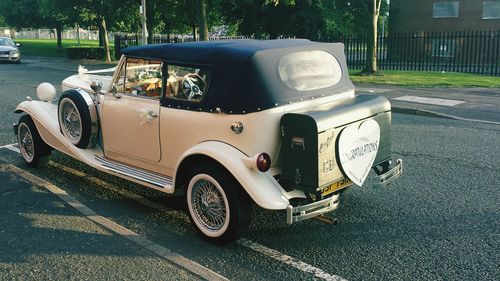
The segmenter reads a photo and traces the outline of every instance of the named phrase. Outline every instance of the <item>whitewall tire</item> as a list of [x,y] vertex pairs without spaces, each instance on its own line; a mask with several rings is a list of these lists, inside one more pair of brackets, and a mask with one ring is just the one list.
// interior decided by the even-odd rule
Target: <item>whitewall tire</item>
[[32,119],[29,115],[23,115],[19,120],[17,131],[17,136],[19,147],[20,153],[23,158],[25,162],[28,166],[37,168],[46,165],[50,159],[51,147],[46,144],[43,140],[39,134],[37,129]]
[[187,181],[186,196],[188,212],[192,223],[198,232],[208,241],[218,244],[226,244],[235,241],[248,226],[249,222],[249,200],[238,182],[224,169],[215,165],[201,165],[194,168],[189,175]]

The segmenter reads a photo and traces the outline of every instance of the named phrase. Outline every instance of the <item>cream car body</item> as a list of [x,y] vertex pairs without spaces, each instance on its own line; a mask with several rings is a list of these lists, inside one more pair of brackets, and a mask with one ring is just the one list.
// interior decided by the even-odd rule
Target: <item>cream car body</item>
[[[292,173],[282,177],[283,150],[286,123],[283,118],[288,113],[294,116],[310,115],[317,119],[318,133],[331,131],[337,138],[345,126],[361,123],[368,119],[376,120],[384,132],[380,137],[380,150],[376,151],[367,167],[384,166],[379,174],[383,182],[390,182],[401,174],[401,163],[390,169],[390,106],[384,98],[357,97],[348,76],[341,45],[318,44],[303,40],[262,41],[245,40],[218,43],[186,44],[140,47],[125,53],[115,68],[90,72],[80,66],[79,73],[64,80],[62,84],[63,94],[56,103],[46,90],[40,89],[41,102],[29,99],[18,105],[15,112],[27,114],[33,121],[36,128],[32,128],[25,122],[14,126],[28,165],[47,155],[36,151],[37,147],[56,149],[97,169],[166,193],[192,192],[187,198],[192,220],[201,234],[214,242],[225,243],[236,239],[239,234],[230,216],[236,213],[243,216],[245,210],[235,209],[245,194],[260,207],[272,210],[287,210],[289,224],[334,210],[338,205],[338,191],[350,184],[341,168],[333,169],[334,156],[329,156],[331,168],[328,172],[327,184],[301,187],[302,168],[292,167]],[[284,72],[281,58],[294,52],[300,54],[298,63],[310,49],[315,57],[319,51],[326,53],[332,49],[339,65],[326,69],[337,76],[327,90],[316,89],[314,82],[310,83],[310,95],[302,97],[301,91],[283,87],[289,80],[269,84],[270,77],[276,74],[275,66],[260,65],[259,56],[273,56],[280,64],[280,75],[292,75],[299,70],[294,66]],[[203,183],[211,183],[212,192],[225,204],[216,206],[225,208],[222,227],[211,221],[205,208],[210,211],[210,200],[204,195],[197,199],[196,194],[200,190],[191,178]],[[247,85],[229,69],[226,78],[216,60],[227,52],[241,64],[241,72],[253,70],[249,75],[255,80],[267,70],[270,74],[263,78],[262,85],[250,81]],[[281,87],[297,94],[293,98],[283,99],[277,93],[272,103],[260,98],[247,87]],[[224,100],[225,82],[230,89],[225,95],[231,99],[234,92],[247,90],[250,96],[243,97],[242,104]],[[168,51],[197,53],[197,47],[204,56],[184,54],[171,58]],[[45,144],[29,147],[29,137],[35,145],[37,132]],[[233,193],[238,188],[223,186],[224,182],[237,183],[243,189]],[[334,118],[321,117],[319,112],[333,112]],[[320,168],[312,168],[312,174],[322,178]],[[292,150],[297,140],[302,138],[293,137]],[[202,203],[196,212],[197,201]],[[253,65],[246,65],[251,60],[255,60]],[[305,202],[297,205],[291,201]],[[308,113],[313,108],[317,113]],[[239,51],[244,55],[233,55]],[[202,171],[193,176],[194,171]]]

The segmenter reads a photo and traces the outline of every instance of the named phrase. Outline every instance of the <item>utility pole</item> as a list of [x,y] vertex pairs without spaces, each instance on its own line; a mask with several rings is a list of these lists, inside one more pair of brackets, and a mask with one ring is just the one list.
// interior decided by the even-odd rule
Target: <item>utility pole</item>
[[145,0],[141,0],[141,5],[140,10],[142,25],[142,37],[143,45],[147,45],[147,40],[148,34],[146,22],[147,17],[146,14],[146,4]]

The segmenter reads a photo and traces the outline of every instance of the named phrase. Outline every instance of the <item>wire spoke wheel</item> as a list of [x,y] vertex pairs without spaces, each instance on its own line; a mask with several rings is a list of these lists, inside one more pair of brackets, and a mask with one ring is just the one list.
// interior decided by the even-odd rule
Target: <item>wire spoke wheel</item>
[[61,128],[65,136],[69,139],[71,143],[76,144],[80,141],[82,133],[82,123],[80,115],[77,109],[75,104],[69,99],[64,99],[61,103],[61,109],[60,113],[61,123]]
[[194,222],[204,234],[210,237],[215,237],[224,233],[228,226],[230,218],[229,215],[230,213],[228,200],[224,191],[218,182],[212,177],[206,174],[199,174],[192,178],[189,184],[189,194],[190,194],[188,203]]
[[28,162],[32,162],[34,158],[34,150],[33,137],[31,132],[29,128],[25,123],[21,123],[18,130],[19,144],[20,151],[24,159]]
[[202,237],[210,242],[223,245],[235,241],[248,226],[250,221],[249,204],[245,192],[241,186],[228,171],[221,167],[204,163],[193,167],[185,179],[186,193],[185,193],[190,220],[197,231]]
[[23,158],[25,162],[28,166],[37,168],[46,165],[49,161],[51,149],[43,140],[40,135],[34,122],[29,115],[23,115],[19,120],[17,131],[17,136],[19,147],[20,153]]
[[[69,142],[76,146],[76,147],[85,149],[94,146],[97,142],[98,124],[97,109],[90,96],[82,90],[71,89],[64,92],[59,99],[58,106],[58,121],[61,132]],[[94,115],[90,113],[92,108]]]
[[203,226],[212,231],[217,231],[223,228],[223,227],[226,222],[227,211],[225,199],[223,195],[211,181],[204,179],[200,179],[194,183],[193,190],[191,197],[191,200],[196,217]]

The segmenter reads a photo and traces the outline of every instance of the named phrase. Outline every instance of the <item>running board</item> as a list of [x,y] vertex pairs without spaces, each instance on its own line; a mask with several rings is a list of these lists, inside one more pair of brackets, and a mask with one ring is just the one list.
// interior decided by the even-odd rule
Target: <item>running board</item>
[[172,185],[172,178],[167,176],[160,175],[155,173],[148,172],[148,171],[131,166],[108,159],[101,156],[96,155],[95,159],[102,164],[102,167],[110,171],[132,178],[163,188],[165,188]]

